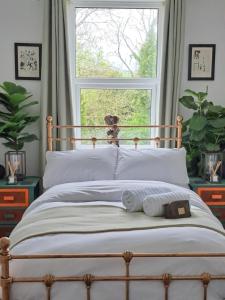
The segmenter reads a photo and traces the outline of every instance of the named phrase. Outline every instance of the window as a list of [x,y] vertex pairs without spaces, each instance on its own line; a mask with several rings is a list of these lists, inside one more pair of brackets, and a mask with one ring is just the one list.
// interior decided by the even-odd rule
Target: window
[[[104,125],[104,116],[108,114],[117,115],[120,119],[120,124],[127,125],[141,125],[155,122],[157,118],[157,105],[159,96],[161,48],[162,7],[160,3],[143,2],[115,1],[111,2],[107,1],[76,1],[74,5],[75,31],[75,39],[74,76],[76,107],[77,114],[75,119],[83,125]],[[149,137],[149,132],[144,129],[140,129],[133,132],[121,132],[119,137]],[[102,134],[84,129],[81,133],[82,137],[98,136]]]

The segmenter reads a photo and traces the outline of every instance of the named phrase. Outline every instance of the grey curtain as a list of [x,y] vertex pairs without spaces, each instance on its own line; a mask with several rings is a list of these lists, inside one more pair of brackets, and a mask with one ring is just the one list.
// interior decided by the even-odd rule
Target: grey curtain
[[67,43],[66,22],[66,9],[64,0],[44,0],[44,35],[42,61],[42,83],[41,106],[41,164],[41,171],[42,173],[45,162],[45,154],[47,147],[46,122],[46,117],[52,114],[54,122],[62,125],[65,124],[72,124],[73,120],[73,107],[71,93],[71,82],[69,72],[69,59]]
[[[161,81],[160,99],[160,103],[159,124],[175,124],[176,116],[178,112],[178,101],[180,89],[181,75],[183,55],[184,43],[184,0],[166,0],[165,5],[165,17],[164,21],[163,44],[162,60]],[[170,134],[167,130],[166,135]]]

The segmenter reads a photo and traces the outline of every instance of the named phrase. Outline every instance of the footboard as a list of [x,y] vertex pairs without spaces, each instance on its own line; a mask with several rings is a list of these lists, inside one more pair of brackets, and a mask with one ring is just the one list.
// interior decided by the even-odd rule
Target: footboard
[[[2,273],[1,278],[2,296],[2,300],[10,300],[10,288],[13,283],[24,283],[28,284],[33,283],[43,283],[46,289],[46,299],[51,300],[51,289],[55,282],[84,282],[86,289],[86,300],[91,300],[91,287],[93,282],[124,282],[124,295],[121,295],[121,299],[130,300],[130,281],[158,281],[162,282],[162,287],[164,290],[164,300],[169,300],[169,289],[171,281],[199,281],[202,285],[203,292],[202,295],[202,299],[207,300],[207,294],[209,283],[214,280],[225,280],[225,275],[213,275],[209,273],[186,275],[175,275],[167,273],[160,275],[130,275],[130,263],[137,258],[170,258],[172,259],[189,257],[193,258],[208,257],[212,258],[225,257],[225,253],[134,253],[127,251],[123,253],[101,253],[79,254],[70,254],[26,255],[9,255],[10,238],[4,237],[0,239],[1,255],[1,259]],[[92,274],[85,274],[82,276],[54,276],[54,274],[47,274],[42,277],[13,277],[10,273],[9,262],[12,260],[24,260],[55,259],[104,259],[121,258],[121,261],[124,265],[124,276],[99,276]]]

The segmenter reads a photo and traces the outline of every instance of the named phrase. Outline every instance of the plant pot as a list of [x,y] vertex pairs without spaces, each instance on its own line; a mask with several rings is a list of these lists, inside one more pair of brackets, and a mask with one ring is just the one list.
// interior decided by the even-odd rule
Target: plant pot
[[218,182],[222,179],[223,161],[223,153],[221,152],[204,152],[206,153],[202,153],[201,165],[201,169],[202,177],[206,180],[212,182]]
[[10,173],[9,162],[11,166],[17,166],[17,168],[15,172],[15,174],[17,181],[21,181],[25,178],[26,174],[26,155],[25,151],[9,151],[5,153],[5,163],[6,173],[7,177],[11,175]]

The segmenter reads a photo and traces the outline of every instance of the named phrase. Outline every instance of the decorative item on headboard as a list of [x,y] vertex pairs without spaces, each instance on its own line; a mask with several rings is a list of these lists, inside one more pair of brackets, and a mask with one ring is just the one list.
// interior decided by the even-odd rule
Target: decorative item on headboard
[[110,126],[112,126],[108,129],[107,133],[107,137],[108,135],[109,139],[108,143],[112,144],[113,142],[114,139],[115,141],[115,146],[116,144],[119,148],[119,141],[117,139],[120,129],[118,128],[117,123],[119,122],[119,118],[117,116],[107,115],[104,119],[106,124]]

